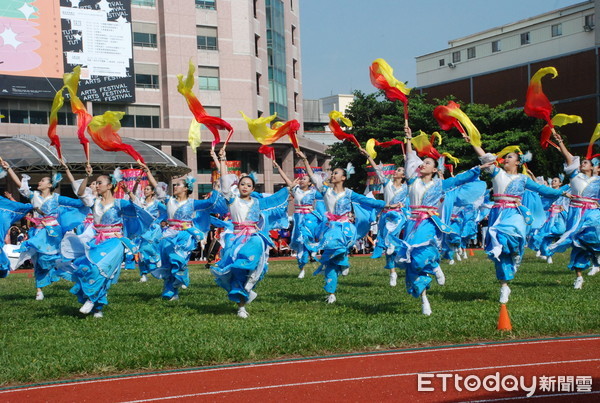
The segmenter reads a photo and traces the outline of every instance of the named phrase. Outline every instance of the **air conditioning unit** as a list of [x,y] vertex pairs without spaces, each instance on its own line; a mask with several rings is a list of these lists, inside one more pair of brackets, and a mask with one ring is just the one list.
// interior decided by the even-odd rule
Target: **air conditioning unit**
[[583,26],[584,30],[584,31],[589,32],[593,31],[594,27],[593,25],[589,25],[587,24]]
[[450,68],[454,68],[457,66],[453,63],[451,62],[446,65]]

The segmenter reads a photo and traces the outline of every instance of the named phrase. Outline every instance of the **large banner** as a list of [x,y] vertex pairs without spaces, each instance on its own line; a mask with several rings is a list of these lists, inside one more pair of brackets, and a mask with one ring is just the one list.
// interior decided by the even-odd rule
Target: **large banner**
[[56,90],[62,86],[62,77],[65,72],[70,72],[77,65],[81,66],[80,98],[85,101],[130,103],[135,101],[132,44],[131,15],[131,0],[0,0],[0,96],[15,96],[33,98],[53,98]]

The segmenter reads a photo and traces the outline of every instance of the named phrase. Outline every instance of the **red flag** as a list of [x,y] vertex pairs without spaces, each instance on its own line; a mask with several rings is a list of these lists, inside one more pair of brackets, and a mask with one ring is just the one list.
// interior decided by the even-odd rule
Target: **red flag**
[[274,148],[270,146],[266,145],[262,145],[258,150],[259,152],[267,156],[269,159],[274,160],[275,160],[275,155]]
[[107,111],[102,115],[93,117],[88,127],[88,132],[95,143],[101,148],[106,151],[110,151],[114,152],[118,151],[122,151],[128,154],[137,161],[145,162],[142,156],[130,145],[124,143],[117,132],[121,127],[120,120],[124,117],[124,112],[117,112]]
[[524,108],[524,112],[527,116],[534,117],[545,120],[551,129],[553,126],[550,115],[552,111],[552,106],[549,100],[543,91],[541,81],[545,75],[552,74],[552,78],[554,78],[558,75],[557,70],[553,67],[546,67],[538,70],[531,79],[528,88],[526,96],[526,100]]
[[391,141],[384,142],[380,142],[376,140],[375,141],[375,145],[380,147],[385,148],[390,147],[396,145],[403,145],[405,144],[401,141],[396,139],[392,139]]
[[189,108],[198,122],[205,125],[214,136],[213,147],[220,142],[219,130],[225,130],[230,131],[226,140],[230,140],[233,130],[232,126],[224,120],[220,118],[208,115],[206,111],[192,90],[194,83],[194,77],[195,67],[190,59],[187,77],[184,80],[182,74],[177,75],[178,81],[177,89],[185,98]]

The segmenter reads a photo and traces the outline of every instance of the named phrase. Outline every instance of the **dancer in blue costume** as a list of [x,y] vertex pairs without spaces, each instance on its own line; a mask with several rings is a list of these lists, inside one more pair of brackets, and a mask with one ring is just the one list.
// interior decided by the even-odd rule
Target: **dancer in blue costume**
[[[452,234],[450,227],[442,222],[438,216],[438,210],[443,196],[459,186],[477,180],[480,174],[480,167],[475,167],[454,177],[446,179],[439,178],[437,161],[431,157],[419,158],[412,148],[412,132],[408,125],[405,129],[406,137],[406,173],[408,181],[411,216],[408,221],[402,238],[396,241],[396,263],[406,271],[405,283],[408,293],[416,298],[421,298],[423,314],[429,316],[432,312],[426,292],[430,287],[431,280],[430,275],[434,275],[439,285],[445,285],[445,276],[439,265],[442,234]],[[443,206],[451,211],[453,205],[449,202]]]
[[[161,236],[159,245],[160,255],[160,261],[151,273],[154,277],[164,280],[162,297],[171,301],[179,300],[179,290],[187,288],[190,283],[188,265],[191,253],[197,247],[199,242],[205,239],[210,229],[211,213],[220,214],[225,212],[225,204],[217,191],[213,191],[208,199],[197,200],[188,197],[193,193],[195,179],[189,175],[185,177],[174,179],[172,196],[167,196],[165,199],[168,227],[161,235],[156,227],[156,235]],[[150,171],[144,167],[150,183],[155,189],[159,187],[158,183]]]
[[[32,209],[32,205],[17,202],[0,196],[0,274],[0,278],[4,278],[7,277],[11,269],[10,261],[3,248],[5,244],[4,239],[10,228],[14,223],[22,219]],[[0,178],[6,177],[6,171],[0,169]]]
[[408,187],[406,183],[405,168],[401,166],[395,168],[387,167],[388,170],[393,171],[391,179],[385,176],[381,166],[376,164],[372,157],[365,149],[361,148],[360,152],[367,157],[368,161],[375,170],[377,177],[382,185],[384,200],[387,207],[382,212],[378,220],[377,238],[372,256],[373,260],[385,255],[386,263],[384,268],[390,271],[389,280],[390,286],[395,287],[397,284],[397,275],[395,267],[396,252],[389,248],[391,244],[390,237],[394,237],[399,238],[404,228],[410,213],[408,206]]
[[[387,204],[383,201],[369,198],[344,187],[345,180],[355,171],[350,163],[346,169],[340,168],[335,168],[329,180],[330,186],[323,185],[323,177],[316,176],[308,164],[307,169],[311,180],[322,194],[327,211],[326,216],[328,221],[321,237],[318,249],[323,251],[321,256],[318,260],[322,264],[314,274],[315,275],[323,271],[325,276],[325,284],[324,289],[328,293],[327,302],[333,304],[336,300],[336,293],[339,274],[346,275],[350,267],[348,257],[349,251],[357,240],[365,236],[368,232],[372,223],[376,221],[376,216]],[[298,156],[306,161],[306,157],[301,151],[297,151]],[[354,218],[350,218],[352,213]]]
[[223,247],[221,251],[221,260],[210,268],[218,285],[227,291],[229,299],[238,305],[237,315],[245,320],[249,315],[245,307],[256,298],[257,294],[253,289],[264,276],[268,269],[269,249],[274,246],[269,234],[269,230],[287,228],[289,224],[287,212],[289,193],[289,188],[285,187],[268,197],[257,198],[252,195],[255,189],[255,181],[249,176],[244,176],[239,179],[238,186],[239,195],[234,194],[230,185],[237,179],[234,175],[227,175],[227,164],[225,151],[221,148],[218,159],[213,149],[211,155],[219,169],[221,186],[220,191],[227,202],[233,226],[233,231],[226,231],[221,235]]
[[87,174],[81,183],[77,194],[86,205],[91,207],[94,220],[92,229],[94,238],[90,239],[84,235],[70,238],[73,253],[71,266],[73,270],[72,277],[75,283],[70,292],[77,296],[79,302],[83,304],[80,309],[80,313],[87,314],[93,312],[94,317],[99,318],[103,316],[102,310],[108,303],[108,289],[118,281],[126,249],[135,250],[130,238],[142,233],[148,228],[153,221],[153,217],[128,200],[114,198],[113,191],[118,182],[117,176],[99,175],[96,181],[98,197],[92,197],[86,192],[87,182],[92,173],[92,169],[89,165],[85,168]]
[[[143,190],[144,196],[142,200],[134,195],[142,176],[137,177],[135,187],[131,190],[125,188],[126,192],[132,201],[141,207],[154,217],[154,221],[148,230],[134,240],[138,246],[138,254],[139,258],[138,265],[140,273],[140,282],[147,282],[147,275],[156,269],[161,260],[160,243],[163,233],[160,223],[168,218],[166,206],[163,202],[166,197],[165,183],[158,183],[156,187],[151,183],[147,184]],[[148,172],[147,166],[144,165],[144,171]]]
[[[492,178],[494,204],[488,218],[489,224],[484,248],[490,259],[494,262],[496,270],[496,276],[501,285],[499,302],[503,304],[507,303],[511,292],[508,282],[514,279],[515,274],[521,262],[527,242],[528,228],[535,219],[528,208],[522,204],[524,191],[529,190],[548,197],[559,197],[563,192],[537,183],[528,176],[517,172],[524,161],[522,155],[512,151],[504,157],[504,163],[502,168],[490,167]],[[472,146],[483,163],[495,163],[496,155],[484,151],[481,147]]]
[[305,168],[301,167],[295,167],[295,178],[293,182],[289,179],[277,162],[273,159],[273,164],[278,170],[282,178],[289,188],[294,199],[294,205],[293,226],[290,245],[291,249],[295,251],[298,265],[300,272],[298,276],[301,279],[305,277],[305,266],[309,261],[310,257],[315,257],[317,252],[318,240],[317,235],[324,219],[324,212],[320,210],[316,200],[323,197],[312,184]]
[[62,196],[54,192],[63,177],[57,173],[50,177],[44,177],[39,181],[37,190],[31,191],[29,187],[29,175],[23,175],[21,180],[6,161],[1,162],[2,166],[8,173],[11,178],[19,188],[21,195],[29,200],[34,210],[34,214],[32,220],[36,225],[29,230],[29,238],[20,245],[20,256],[17,267],[27,260],[31,259],[34,265],[34,273],[37,287],[36,300],[44,300],[44,295],[42,288],[60,280],[61,276],[56,269],[56,263],[60,256],[60,244],[65,233],[80,224],[85,217],[87,210],[81,201]]
[[[546,260],[549,265],[553,263],[552,257],[556,251],[548,249],[550,245],[558,240],[567,229],[566,224],[567,214],[570,202],[569,198],[562,196],[558,198],[554,197],[542,197],[542,201],[546,214],[546,219],[544,223],[531,237],[532,249],[538,251],[538,256]],[[554,189],[559,189],[564,192],[570,189],[569,185],[562,185],[563,178],[558,177],[551,178],[551,187]]]
[[[567,231],[554,243],[547,248],[552,252],[562,252],[571,246],[571,254],[568,268],[576,272],[576,278],[574,284],[574,289],[581,289],[584,281],[582,271],[592,267],[598,266],[598,256],[600,256],[600,210],[599,206],[600,196],[600,177],[593,175],[593,164],[588,158],[580,162],[580,158],[571,154],[565,146],[561,137],[555,132],[555,138],[565,159],[565,173],[570,180],[570,187],[571,199],[566,220]],[[592,269],[588,274],[594,275],[598,270]]]

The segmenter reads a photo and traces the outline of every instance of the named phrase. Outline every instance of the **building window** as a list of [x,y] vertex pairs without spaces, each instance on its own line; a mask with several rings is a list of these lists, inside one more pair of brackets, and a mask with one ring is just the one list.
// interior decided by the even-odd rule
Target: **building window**
[[196,9],[197,8],[201,9],[216,10],[216,0],[195,0]]
[[442,67],[445,65],[445,59],[443,58],[441,59],[439,59],[439,66]]
[[476,57],[476,49],[475,47],[471,47],[467,49],[467,57],[468,59],[472,59]]
[[520,35],[520,41],[521,45],[531,44],[530,43],[530,32],[525,32]]
[[199,66],[198,71],[199,77],[199,90],[220,90],[219,79],[219,67]]
[[589,14],[584,17],[584,30],[587,31],[591,31],[595,26],[595,14]]
[[205,106],[205,111],[206,111],[208,115],[216,117],[221,117],[221,107],[217,106]]
[[456,51],[452,53],[452,62],[455,63],[460,62],[461,60],[461,53],[460,51]]
[[257,95],[260,95],[261,75],[262,76],[260,73],[256,73],[256,87],[257,87],[256,91]]
[[293,46],[295,44],[296,28],[293,24],[291,27],[291,42]]
[[197,26],[197,48],[205,50],[218,50],[217,33],[217,27],[201,26]]
[[297,65],[298,61],[295,59],[293,59],[292,62],[292,66],[293,78],[297,78]]
[[156,24],[147,23],[133,22],[132,28],[133,34],[133,46],[156,48],[157,46],[157,28]]
[[298,110],[297,105],[298,107],[298,98],[299,94],[296,92],[294,92],[294,111],[297,112]]
[[492,42],[492,51],[493,53],[502,51],[501,50],[501,42],[498,40]]
[[[51,106],[51,102],[37,101],[15,100],[8,101],[0,100],[0,114],[5,116],[0,118],[0,122],[5,123],[38,124],[46,125],[49,121],[49,117]],[[71,108],[67,104],[60,109],[57,116],[59,125],[75,125],[75,115],[71,112]]]
[[260,36],[255,34],[255,42],[254,40],[255,48],[255,56],[258,57],[259,57],[259,44]]
[[293,12],[294,9],[294,0],[290,0],[290,7]]
[[562,35],[562,24],[558,23],[560,24],[553,24],[551,27],[551,36],[553,37],[557,37]]
[[131,4],[134,5],[138,6],[155,7],[156,3],[156,0],[132,0]]
[[108,110],[125,112],[125,115],[120,122],[123,127],[157,128],[160,128],[160,106],[142,105],[122,105],[93,103],[93,115],[101,115]]
[[134,68],[135,72],[135,86],[138,88],[146,88],[159,89],[159,69],[158,65],[148,64],[135,64]]

